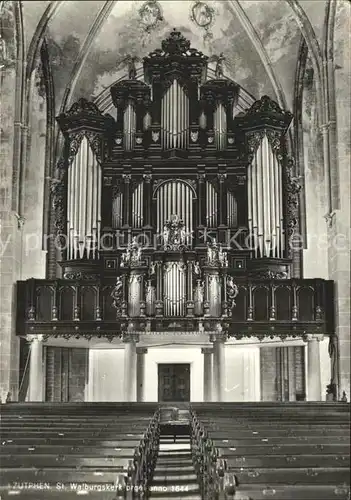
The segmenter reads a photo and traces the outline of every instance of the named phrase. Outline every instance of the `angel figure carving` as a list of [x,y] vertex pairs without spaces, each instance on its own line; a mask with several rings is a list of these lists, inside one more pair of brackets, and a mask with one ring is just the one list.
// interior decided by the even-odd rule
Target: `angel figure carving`
[[198,261],[197,260],[194,264],[194,272],[195,274],[200,276],[201,274],[201,270],[200,265]]
[[136,64],[142,61],[138,56],[127,55],[126,57],[119,62],[116,69],[117,69],[123,65],[123,66],[127,66],[128,74],[128,79],[131,80],[135,80],[137,75]]
[[239,292],[238,288],[234,281],[233,277],[229,276],[227,279],[226,285],[226,289],[228,302],[229,308],[231,309],[236,305],[235,300]]
[[115,285],[111,293],[111,297],[113,298],[113,307],[117,309],[118,310],[120,310],[123,297],[123,282],[121,277],[117,277]]
[[223,79],[224,77],[224,63],[226,59],[223,52],[222,52],[218,55],[214,55],[209,58],[208,63],[214,62],[216,63],[215,72],[215,78],[218,79]]

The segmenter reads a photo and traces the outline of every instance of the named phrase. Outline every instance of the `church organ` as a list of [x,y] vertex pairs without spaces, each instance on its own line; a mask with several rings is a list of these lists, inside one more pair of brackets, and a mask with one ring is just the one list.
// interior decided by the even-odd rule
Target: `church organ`
[[[233,335],[272,335],[278,332],[286,335],[293,329],[296,334],[303,335],[311,328],[325,330],[331,327],[326,311],[331,292],[329,282],[304,280],[292,275],[292,260],[298,258],[291,248],[290,240],[299,223],[298,198],[300,186],[295,176],[293,161],[287,155],[286,135],[293,116],[266,96],[243,105],[243,91],[239,85],[220,74],[208,79],[208,57],[191,46],[181,33],[174,30],[158,49],[150,53],[143,61],[143,76],[136,78],[137,72],[111,86],[111,101],[116,108],[116,120],[101,111],[95,103],[81,99],[57,119],[64,138],[64,147],[52,186],[52,215],[58,238],[68,237],[61,256],[62,277],[48,285],[53,312],[61,307],[60,291],[70,286],[73,294],[72,315],[72,334],[81,332],[79,323],[85,321],[80,305],[84,286],[90,284],[94,298],[90,310],[96,319],[83,327],[85,334],[118,335],[122,332],[164,331],[169,330],[213,331],[223,329]],[[31,283],[26,294],[28,323],[39,322],[36,285]],[[310,314],[299,317],[299,298],[306,288],[312,293],[304,304]],[[284,293],[289,297],[282,310],[278,295]]]

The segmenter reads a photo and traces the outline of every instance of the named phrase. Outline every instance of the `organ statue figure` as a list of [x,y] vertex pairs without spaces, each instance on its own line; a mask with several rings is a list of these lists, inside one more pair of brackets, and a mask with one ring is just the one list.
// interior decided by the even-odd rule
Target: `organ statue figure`
[[140,245],[137,242],[137,238],[133,237],[132,241],[128,246],[125,252],[121,256],[121,267],[130,266],[136,266],[141,264],[141,254],[142,250]]
[[173,215],[170,220],[166,221],[164,228],[163,234],[164,240],[164,250],[180,250],[184,248],[186,237],[184,226],[184,222],[180,219],[178,215]]

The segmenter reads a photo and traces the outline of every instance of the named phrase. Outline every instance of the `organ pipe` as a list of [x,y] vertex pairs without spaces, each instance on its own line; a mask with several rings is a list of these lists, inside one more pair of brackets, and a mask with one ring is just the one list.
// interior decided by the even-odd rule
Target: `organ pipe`
[[208,298],[210,309],[210,315],[216,317],[221,316],[221,287],[220,278],[218,274],[209,274],[208,277]]
[[132,199],[132,223],[134,228],[142,228],[143,224],[143,197],[144,193],[143,187],[144,187],[143,183],[139,183],[136,187],[133,192]]
[[68,259],[96,258],[100,242],[101,212],[101,169],[98,163],[86,137],[82,140],[79,150],[68,170],[68,192],[67,223],[68,245]]
[[134,104],[130,101],[128,103],[124,112],[124,141],[126,151],[130,151],[133,149],[135,132],[136,132],[136,114]]
[[225,149],[226,145],[226,141],[227,123],[226,111],[222,103],[218,103],[214,113],[214,129],[216,146],[218,150]]
[[218,195],[216,189],[210,181],[206,181],[206,223],[207,227],[211,227],[212,228],[217,227],[218,211],[218,198],[217,200]]
[[227,215],[227,224],[229,228],[236,228],[238,224],[237,211],[237,201],[233,193],[229,191],[227,193],[227,208],[228,206]]
[[183,220],[185,227],[185,231],[187,235],[186,240],[186,245],[191,245],[191,236],[193,229],[193,192],[191,187],[185,182],[178,180],[174,180],[161,184],[156,193],[157,215],[157,233],[162,233],[165,223],[170,219],[172,215],[178,215],[181,220]]
[[140,315],[140,303],[142,300],[142,294],[143,280],[141,275],[136,274],[132,273],[129,279],[128,310],[128,315],[134,317]]
[[172,84],[163,97],[161,103],[161,119],[162,145],[164,149],[177,148],[186,148],[188,145],[189,123],[189,100],[183,89],[175,78]]
[[273,152],[266,136],[264,136],[260,145],[248,170],[248,217],[249,229],[255,243],[255,257],[271,257],[282,258],[284,254],[283,221],[282,188],[282,175],[281,168],[277,159]]
[[167,262],[164,267],[164,312],[165,316],[175,316],[179,317],[185,315],[186,295],[186,268],[184,264],[180,262]]
[[114,186],[113,190],[112,211],[112,228],[115,229],[121,228],[123,223],[123,193],[121,192],[119,187],[115,186]]

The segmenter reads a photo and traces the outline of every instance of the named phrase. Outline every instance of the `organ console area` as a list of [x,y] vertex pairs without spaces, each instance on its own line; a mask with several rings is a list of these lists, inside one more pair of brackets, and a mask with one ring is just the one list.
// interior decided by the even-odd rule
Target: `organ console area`
[[[130,67],[129,74],[110,88],[110,100],[116,119],[100,110],[96,103],[81,99],[57,119],[65,139],[63,152],[52,187],[53,217],[59,240],[65,241],[60,260],[63,279],[86,279],[107,280],[111,285],[109,291],[117,317],[231,318],[240,291],[236,283],[242,279],[288,279],[292,277],[295,255],[290,241],[298,227],[298,194],[300,187],[295,177],[293,160],[287,155],[286,136],[293,116],[266,96],[256,101],[235,82],[223,76],[223,72],[209,67],[208,57],[190,46],[190,41],[174,29],[160,47],[144,58],[142,71]],[[246,289],[246,319],[252,320],[253,298]],[[274,306],[270,306],[270,320],[275,318]]]

